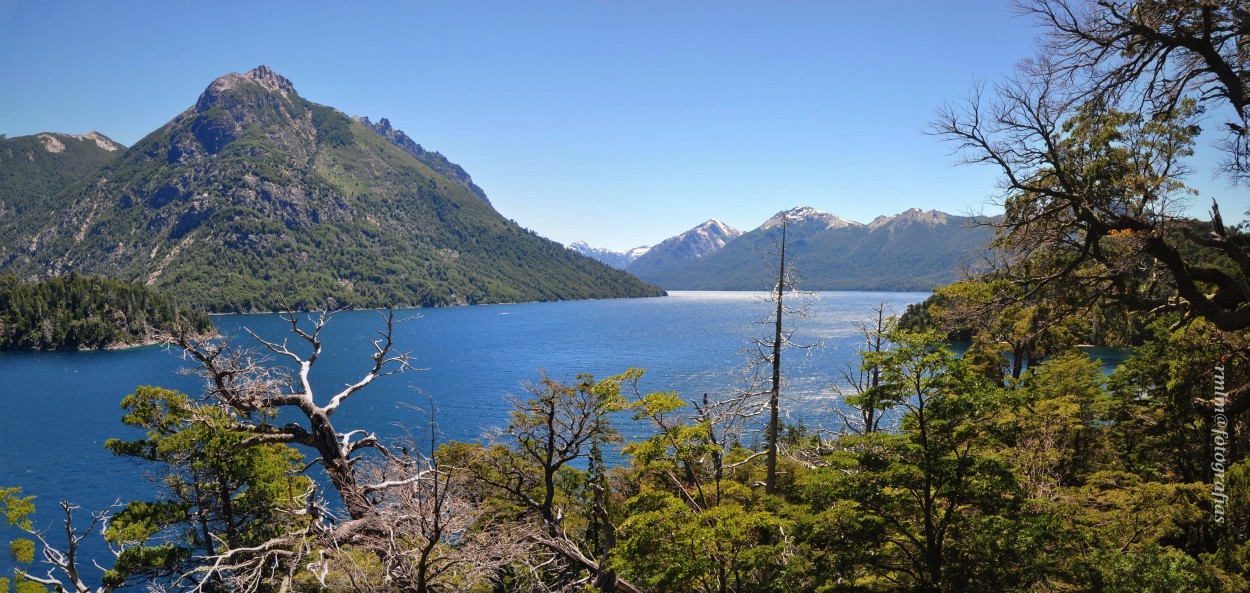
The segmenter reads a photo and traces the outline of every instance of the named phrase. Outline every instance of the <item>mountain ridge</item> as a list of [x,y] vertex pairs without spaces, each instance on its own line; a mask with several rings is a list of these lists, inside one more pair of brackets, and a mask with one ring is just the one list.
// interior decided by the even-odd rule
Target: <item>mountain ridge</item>
[[0,264],[9,259],[22,240],[28,238],[23,231],[47,223],[53,214],[63,209],[64,205],[58,196],[72,187],[86,183],[91,176],[102,167],[120,157],[126,148],[101,133],[93,131],[83,134],[71,134],[56,132],[46,132],[10,138],[0,137]]
[[644,245],[624,251],[619,251],[592,246],[584,241],[576,241],[568,245],[569,249],[620,269],[628,269],[641,259],[645,267],[649,261],[667,258],[700,257],[711,253],[722,247],[727,241],[739,236],[742,232],[714,218],[654,245]]
[[407,135],[404,131],[393,128],[388,118],[380,118],[378,122],[374,123],[366,116],[352,118],[376,132],[435,171],[458,182],[464,187],[487,203],[491,203],[484,190],[474,183],[471,176],[459,165],[449,160],[443,155],[436,151],[429,151]]
[[[806,206],[798,206],[776,214],[754,229],[727,239],[712,251],[696,256],[640,257],[626,264],[623,269],[668,290],[760,290],[769,288],[775,280],[770,274],[766,254],[775,250],[781,220],[787,220],[787,241],[792,264],[800,271],[802,287],[813,290],[928,290],[956,279],[965,263],[983,252],[992,236],[984,217],[962,217],[934,210],[913,208],[894,215],[880,215],[867,225]],[[667,242],[676,242],[684,233],[657,244],[653,252]]]
[[0,269],[27,277],[50,277],[73,270],[153,285],[180,300],[218,311],[251,311],[343,305],[366,306],[419,306],[658,295],[663,293],[633,277],[574,254],[502,217],[488,202],[337,109],[303,99],[290,81],[264,65],[248,72],[227,74],[212,81],[192,106],[96,172],[91,180],[58,196],[66,206],[54,219],[27,232]]

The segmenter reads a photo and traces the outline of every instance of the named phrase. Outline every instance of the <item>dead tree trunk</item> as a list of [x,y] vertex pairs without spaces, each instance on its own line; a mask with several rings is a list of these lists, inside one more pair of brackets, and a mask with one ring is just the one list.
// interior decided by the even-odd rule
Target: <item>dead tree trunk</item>
[[766,434],[767,444],[765,493],[775,494],[777,490],[776,480],[779,428],[779,408],[781,361],[781,350],[784,342],[783,329],[783,299],[786,286],[786,236],[787,226],[783,215],[777,280],[774,297],[776,301],[773,338],[771,344],[771,366],[772,370],[769,403],[769,421]]

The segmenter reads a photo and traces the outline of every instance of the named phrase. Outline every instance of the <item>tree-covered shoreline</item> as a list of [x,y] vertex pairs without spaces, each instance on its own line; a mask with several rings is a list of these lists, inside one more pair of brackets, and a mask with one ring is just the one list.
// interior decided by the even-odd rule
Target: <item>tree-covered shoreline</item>
[[147,287],[105,278],[82,276],[73,273],[41,282],[23,282],[14,276],[0,276],[0,350],[83,350],[127,348],[159,343],[163,336],[184,329],[200,332],[211,331],[212,325],[207,314],[177,304],[174,300]]
[[[284,334],[213,339],[184,330],[174,338],[204,382],[198,395],[140,385],[123,403],[125,424],[143,430],[142,439],[107,441],[113,453],[150,464],[163,489],[156,500],[133,500],[84,516],[62,501],[64,541],[52,541],[32,522],[33,498],[0,483],[0,513],[26,535],[9,543],[18,566],[0,590],[109,592],[129,586],[181,592],[762,593],[1245,593],[1250,588],[1250,235],[1242,225],[1225,225],[1216,199],[1207,225],[1179,218],[1173,206],[1193,194],[1183,183],[1206,110],[1224,109],[1226,174],[1250,186],[1250,16],[1240,0],[1020,0],[1017,9],[1038,19],[1046,38],[1016,76],[939,110],[933,127],[968,163],[988,163],[1000,173],[1003,213],[987,264],[900,319],[865,310],[862,347],[835,388],[844,426],[818,433],[777,423],[788,368],[780,364],[793,326],[806,322],[787,303],[785,223],[777,246],[778,280],[767,336],[754,344],[758,362],[740,390],[720,400],[643,387],[643,370],[564,381],[542,376],[509,402],[509,418],[476,441],[439,443],[436,415],[404,441],[386,441],[338,410],[359,405],[374,381],[417,368],[397,337],[392,313],[372,339],[372,358],[353,371],[320,363],[330,317],[287,313]],[[1083,343],[1132,343],[1136,354],[1109,374],[1077,347]],[[608,468],[602,451],[626,440],[613,422],[623,414],[652,427],[621,447],[624,464]],[[103,537],[114,558],[80,557],[85,537]],[[944,345],[953,331],[972,339],[960,357]],[[770,419],[764,447],[758,441],[765,412]],[[323,483],[306,479],[315,465]],[[95,563],[103,577],[79,569]]]

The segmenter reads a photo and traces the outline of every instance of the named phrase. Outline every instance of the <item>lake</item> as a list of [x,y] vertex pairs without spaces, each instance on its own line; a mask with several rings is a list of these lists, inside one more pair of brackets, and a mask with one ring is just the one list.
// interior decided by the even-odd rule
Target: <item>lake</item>
[[[663,298],[518,304],[399,311],[398,317],[413,317],[397,327],[397,348],[411,352],[415,366],[428,370],[384,377],[347,401],[334,417],[339,430],[365,428],[389,439],[426,426],[425,411],[432,403],[442,439],[471,440],[506,421],[508,395],[524,395],[523,382],[538,378],[540,369],[552,378],[570,381],[585,371],[602,378],[636,366],[648,369],[640,387],[645,391],[676,390],[687,400],[733,394],[741,371],[747,364],[746,346],[752,337],[766,335],[770,304],[762,301],[760,293],[714,292],[678,292]],[[108,437],[138,438],[138,432],[121,424],[120,400],[140,385],[157,385],[194,394],[200,391],[199,379],[177,373],[191,364],[176,353],[156,346],[122,351],[67,353],[0,353],[0,486],[19,486],[38,497],[37,525],[50,528],[60,520],[56,502],[64,498],[84,507],[80,513],[101,509],[116,501],[152,496],[155,491],[145,477],[146,467],[114,456],[102,447]],[[831,387],[853,358],[862,338],[856,325],[874,317],[871,307],[884,302],[897,314],[929,293],[830,292],[812,294],[805,317],[795,319],[795,342],[813,347],[783,354],[784,408],[789,418],[811,427],[838,428]],[[356,311],[337,314],[323,332],[325,351],[312,373],[320,404],[343,385],[359,378],[371,362],[369,339],[384,325],[379,311]],[[287,336],[287,323],[275,315],[215,316],[216,327],[240,343],[251,343],[244,327],[268,339],[281,340]],[[626,438],[646,433],[645,425],[622,426]],[[0,554],[0,574],[12,573],[7,554]]]

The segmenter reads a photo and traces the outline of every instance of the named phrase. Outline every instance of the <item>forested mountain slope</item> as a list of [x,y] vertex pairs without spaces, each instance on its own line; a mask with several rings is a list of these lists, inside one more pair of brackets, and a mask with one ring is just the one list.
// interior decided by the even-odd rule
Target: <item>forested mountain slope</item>
[[5,138],[0,134],[0,262],[7,261],[26,229],[48,223],[65,205],[58,199],[60,195],[73,186],[84,182],[102,167],[116,159],[124,150],[123,146],[96,132],[80,135],[44,133],[29,136]]
[[280,307],[315,308],[327,304],[365,306],[416,306],[659,295],[661,291],[628,275],[570,252],[504,218],[463,183],[440,174],[361,123],[332,108],[303,99],[287,79],[263,66],[244,74],[228,74],[210,84],[195,105],[137,143],[90,181],[63,194],[57,220],[29,229],[2,270],[25,277],[49,277],[73,270],[153,285],[181,301],[219,311],[271,310]]

